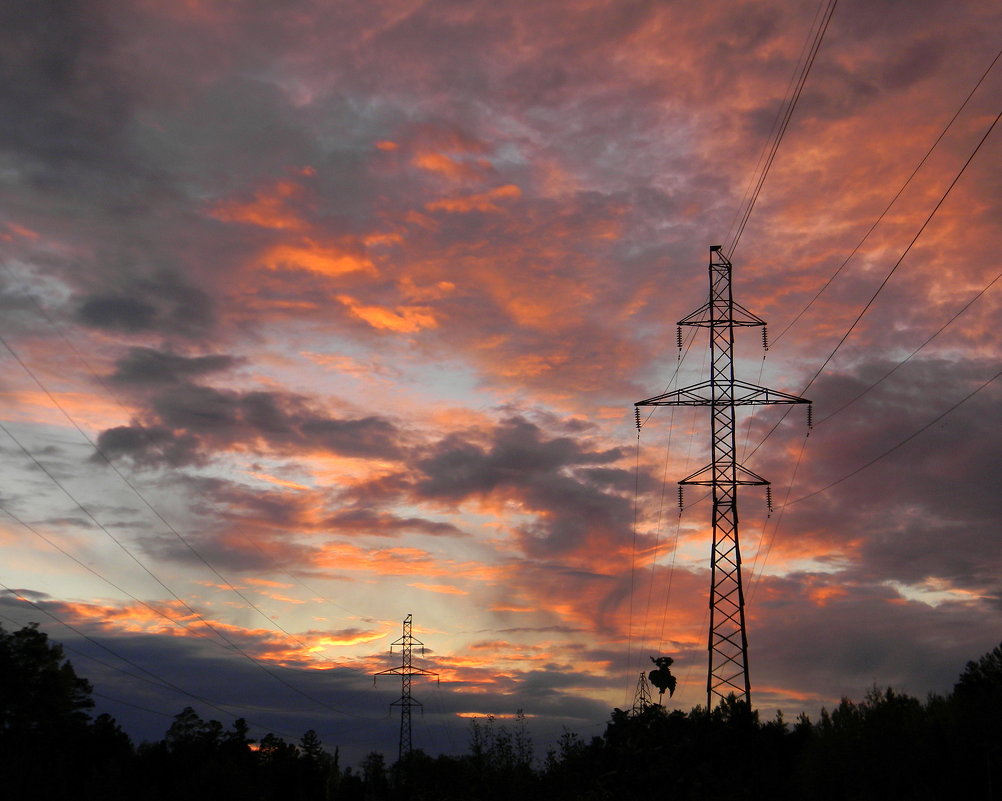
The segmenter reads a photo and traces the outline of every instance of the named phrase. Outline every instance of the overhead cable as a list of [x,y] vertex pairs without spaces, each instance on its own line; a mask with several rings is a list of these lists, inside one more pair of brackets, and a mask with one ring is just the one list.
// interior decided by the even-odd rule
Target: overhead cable
[[828,27],[837,4],[837,0],[830,0],[821,23],[814,37],[808,58],[802,70],[792,97],[786,108],[779,130],[774,140],[750,199],[733,238],[727,249],[727,255],[732,261],[741,237],[751,215],[789,124]]
[[856,245],[831,276],[804,307],[797,314],[773,339],[773,344],[778,343],[782,338],[814,304],[838,276],[885,217],[891,208],[916,176],[955,122],[1002,55],[1002,49],[995,56],[991,63],[981,76],[908,177]]
[[[896,271],[958,182],[1002,116],[1001,111],[994,119],[969,156],[900,256],[853,321],[839,341],[801,391],[806,392],[814,383],[854,330]],[[790,411],[790,406],[780,417],[748,455],[753,455],[777,429]]]

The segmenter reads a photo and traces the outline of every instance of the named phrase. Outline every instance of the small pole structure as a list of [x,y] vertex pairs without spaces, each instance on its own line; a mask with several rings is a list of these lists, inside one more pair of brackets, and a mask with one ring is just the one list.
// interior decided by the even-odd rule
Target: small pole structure
[[748,645],[745,618],[745,602],[742,582],[737,503],[737,487],[741,485],[769,485],[768,481],[737,463],[735,439],[735,407],[780,404],[810,404],[806,399],[734,379],[733,358],[734,328],[764,326],[766,322],[733,300],[731,281],[732,266],[719,245],[710,246],[708,302],[678,322],[679,326],[703,327],[709,330],[711,372],[709,380],[637,402],[634,406],[708,406],[711,410],[711,463],[679,481],[679,485],[700,485],[712,488],[712,521],[713,535],[709,608],[707,708],[712,709],[715,695],[720,700],[732,694],[740,701],[751,704],[751,689],[748,668]]
[[412,614],[408,614],[403,622],[402,636],[392,643],[390,647],[391,655],[395,647],[400,647],[401,657],[401,666],[374,673],[374,686],[379,676],[390,675],[399,675],[401,679],[401,697],[390,705],[400,707],[401,714],[398,761],[401,761],[412,752],[411,711],[413,707],[423,708],[422,704],[411,696],[411,681],[413,675],[425,675],[439,677],[438,673],[414,667],[412,663],[412,652],[415,645],[423,648],[424,644],[412,636]]

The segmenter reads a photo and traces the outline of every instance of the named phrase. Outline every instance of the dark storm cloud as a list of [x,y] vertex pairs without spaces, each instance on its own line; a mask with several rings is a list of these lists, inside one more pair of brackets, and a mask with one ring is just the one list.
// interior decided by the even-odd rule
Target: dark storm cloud
[[76,314],[78,321],[88,327],[130,334],[156,332],[171,336],[178,335],[185,337],[203,336],[215,323],[214,305],[210,296],[204,291],[192,285],[178,273],[162,270],[147,279],[130,274],[124,281],[125,288],[95,292],[80,299]]
[[[545,430],[525,417],[511,416],[490,429],[472,429],[450,434],[431,444],[413,447],[408,469],[354,485],[340,492],[337,500],[345,505],[344,520],[369,522],[369,510],[405,500],[454,507],[469,501],[478,502],[515,501],[535,520],[513,527],[522,547],[531,555],[541,558],[575,554],[577,559],[605,548],[616,554],[628,532],[628,521],[632,520],[630,493],[638,480],[634,474],[618,468],[592,466],[616,462],[624,456],[621,448],[594,449],[586,439],[547,435]],[[641,471],[640,486],[647,489],[661,485],[645,470]],[[579,578],[606,579],[590,570],[586,562]],[[579,569],[553,563],[547,569],[573,571]],[[394,519],[389,520],[392,530],[403,527]],[[331,524],[338,525],[341,518],[335,515]]]
[[[112,627],[76,617],[72,605],[50,602],[29,591],[23,591],[37,606],[7,598],[0,600],[4,628],[11,629],[34,619],[54,639],[64,645],[77,673],[91,679],[97,692],[163,712],[166,719],[130,713],[127,706],[116,713],[132,736],[142,739],[158,739],[170,724],[169,718],[188,705],[195,706],[201,715],[230,722],[237,717],[246,717],[261,735],[273,727],[297,738],[308,728],[315,728],[330,738],[350,736],[348,728],[341,728],[346,716],[367,717],[370,702],[371,677],[363,671],[340,669],[323,671],[286,669],[261,659],[284,638],[279,631],[263,636],[260,631],[241,637],[231,630],[235,645],[228,647],[212,639],[192,636],[164,637],[118,632]],[[76,632],[66,632],[55,619],[75,625]],[[259,703],[264,695],[272,700],[268,705]],[[233,712],[218,708],[233,705]],[[227,676],[226,682],[219,682],[219,675]]]
[[430,449],[430,453],[415,464],[425,477],[416,483],[415,490],[424,497],[457,501],[472,495],[483,494],[508,486],[523,486],[535,479],[568,467],[613,462],[623,455],[618,448],[595,452],[588,450],[578,441],[566,437],[546,438],[542,429],[526,419],[510,418],[493,430],[488,443],[481,445],[470,441],[462,434],[449,435]]
[[854,582],[839,574],[797,574],[783,578],[768,577],[756,592],[750,629],[751,663],[754,675],[770,676],[770,684],[779,687],[811,687],[819,696],[804,705],[812,714],[822,701],[830,706],[842,696],[859,699],[875,682],[923,697],[928,692],[948,693],[967,660],[974,659],[997,643],[998,636],[981,623],[991,613],[984,602],[976,599],[929,604],[904,598],[889,586]]
[[150,348],[135,347],[129,349],[128,353],[116,362],[116,369],[110,379],[118,383],[141,385],[176,384],[183,380],[229,369],[239,362],[236,358],[223,354],[189,357]]
[[37,172],[36,178],[52,182],[64,182],[69,176],[59,172],[75,166],[104,163],[110,155],[122,149],[121,130],[129,109],[129,97],[118,74],[110,68],[108,56],[111,35],[102,3],[86,3],[67,0],[39,0],[35,2],[5,2],[0,12],[0,150],[27,160],[19,165]]
[[625,533],[623,520],[629,520],[629,501],[609,489],[623,486],[622,476],[608,469],[595,476],[583,467],[614,462],[623,456],[620,448],[593,450],[581,441],[562,436],[548,437],[540,427],[524,418],[511,417],[486,434],[451,434],[426,450],[427,454],[414,463],[420,474],[413,486],[414,495],[426,501],[457,503],[467,500],[492,496],[517,499],[536,514],[536,522],[519,526],[521,544],[528,553],[536,556],[586,550],[602,541],[609,545]]
[[83,300],[78,311],[78,317],[84,324],[94,327],[133,333],[152,329],[156,311],[154,306],[143,301],[121,296],[104,295]]
[[189,479],[186,483],[193,495],[193,504],[207,515],[214,514],[224,519],[239,521],[241,525],[258,528],[270,527],[280,531],[311,528],[316,525],[307,519],[311,501],[301,493],[282,491],[270,491],[225,480],[198,477]]
[[[373,416],[354,418],[332,418],[317,412],[300,396],[279,392],[222,390],[181,380],[152,396],[151,403],[153,420],[146,425],[135,424],[107,430],[99,436],[98,445],[101,450],[109,447],[108,456],[129,455],[141,463],[162,462],[177,466],[185,461],[210,458],[214,449],[245,448],[275,449],[281,452],[301,448],[354,457],[396,459],[402,454],[401,431],[389,419]],[[201,362],[167,360],[176,371],[189,372],[222,366],[223,361]],[[141,367],[148,365],[149,353],[140,358]],[[154,451],[164,451],[160,457]]]
[[409,533],[436,536],[470,536],[453,524],[416,517],[399,517],[390,514],[378,513],[368,509],[356,508],[341,512],[328,518],[323,522],[323,526],[337,532],[381,536],[398,536]]
[[[931,427],[867,468],[867,463],[906,440],[993,375],[998,365],[978,360],[952,362],[941,359],[916,359],[843,411],[819,423],[812,435],[793,499],[862,468],[860,474],[787,509],[783,527],[787,537],[805,537],[852,561],[848,574],[859,580],[894,580],[910,584],[940,580],[997,598],[1002,590],[1002,541],[996,536],[1002,501],[994,482],[986,479],[996,473],[1002,435],[994,420],[1001,388],[991,384]],[[855,370],[823,377],[812,390],[820,408],[834,411],[886,374],[893,363],[874,360],[861,363]],[[790,471],[774,458],[764,469],[776,479]]]
[[92,462],[104,463],[106,458],[112,460],[122,457],[129,457],[138,466],[154,467],[159,466],[177,467],[203,463],[206,457],[200,452],[198,438],[185,434],[177,434],[162,426],[151,426],[131,425],[111,428],[100,433],[96,443],[98,452],[91,457]]

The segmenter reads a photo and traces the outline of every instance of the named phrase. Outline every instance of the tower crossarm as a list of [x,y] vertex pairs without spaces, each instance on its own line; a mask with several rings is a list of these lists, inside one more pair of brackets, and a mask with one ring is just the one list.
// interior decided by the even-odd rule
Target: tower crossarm
[[711,307],[710,302],[704,305],[683,319],[678,321],[677,325],[682,326],[702,327],[731,326],[749,327],[766,325],[765,321],[745,308],[735,301],[731,301],[733,308],[724,307],[722,316],[719,301]]
[[733,383],[723,388],[714,382],[706,381],[636,402],[635,407],[658,406],[751,406],[785,404],[809,404],[809,400],[773,389],[759,386],[735,379]]
[[[708,465],[678,481],[679,485],[713,486],[719,482],[719,478],[715,476],[713,464]],[[766,479],[735,462],[735,470],[733,478],[730,483],[734,485],[757,486],[767,486],[771,483]]]
[[432,671],[413,667],[400,666],[392,668],[372,674],[374,678],[385,675],[426,675],[438,677],[438,673]]

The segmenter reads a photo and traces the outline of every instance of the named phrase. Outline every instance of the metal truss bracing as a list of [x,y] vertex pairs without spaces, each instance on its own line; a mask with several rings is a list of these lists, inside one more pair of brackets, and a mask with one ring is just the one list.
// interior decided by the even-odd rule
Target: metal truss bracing
[[438,673],[414,667],[412,663],[412,654],[414,646],[423,647],[424,644],[412,636],[412,615],[408,614],[403,622],[402,636],[392,643],[390,649],[392,654],[394,648],[399,647],[402,657],[400,666],[374,673],[374,684],[380,675],[399,675],[401,679],[401,697],[390,705],[399,707],[401,712],[400,725],[399,754],[398,758],[402,760],[412,752],[412,741],[411,712],[414,707],[421,708],[423,705],[411,696],[411,684],[413,675],[425,675],[438,677]]
[[736,380],[733,361],[734,328],[764,326],[765,322],[733,300],[731,282],[732,264],[722,255],[720,245],[710,247],[708,302],[677,324],[708,329],[711,367],[709,380],[637,402],[634,406],[709,406],[711,411],[711,463],[681,480],[680,485],[711,486],[713,502],[712,523],[713,534],[709,607],[707,707],[712,708],[714,701],[732,694],[739,700],[751,703],[744,591],[742,582],[737,491],[738,485],[769,485],[768,481],[740,465],[736,458],[735,435],[735,408],[741,406],[810,403],[806,399]]
[[631,714],[635,716],[641,714],[647,709],[653,705],[650,685],[645,672],[641,671],[639,677],[634,696],[633,704],[631,708]]

